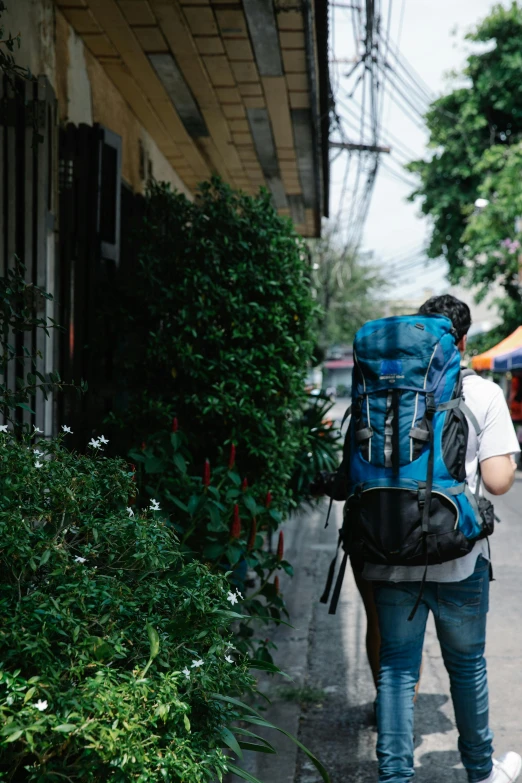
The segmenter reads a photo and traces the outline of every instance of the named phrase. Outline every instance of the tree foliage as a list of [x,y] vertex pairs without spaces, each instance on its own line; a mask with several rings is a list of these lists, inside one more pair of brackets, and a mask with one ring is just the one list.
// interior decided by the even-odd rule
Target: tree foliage
[[[517,256],[500,243],[507,239],[514,240],[514,219],[522,214],[522,188],[520,177],[522,126],[522,7],[516,1],[507,8],[497,5],[466,39],[483,46],[469,56],[463,73],[458,75],[460,84],[432,104],[426,118],[430,136],[431,156],[409,164],[409,170],[420,175],[420,185],[410,198],[421,200],[422,211],[432,218],[432,232],[429,253],[430,257],[444,256],[449,263],[451,280],[481,285],[484,291],[492,281],[499,280],[507,293],[503,305],[505,318],[518,322],[521,316],[517,275]],[[473,207],[477,197],[486,197],[491,204],[479,213]]]
[[342,247],[336,234],[334,226],[325,224],[321,238],[310,242],[312,269],[312,283],[320,309],[317,321],[317,338],[320,348],[325,349],[336,343],[351,343],[357,330],[368,320],[380,316],[379,298],[386,286],[386,282],[376,266],[363,260],[351,250]]

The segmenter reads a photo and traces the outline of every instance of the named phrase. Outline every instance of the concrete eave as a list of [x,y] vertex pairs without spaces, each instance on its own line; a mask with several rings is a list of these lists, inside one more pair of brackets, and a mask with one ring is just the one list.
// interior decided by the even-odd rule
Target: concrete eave
[[216,172],[233,186],[253,194],[262,186],[268,187],[280,214],[292,217],[303,236],[318,236],[322,217],[327,213],[328,170],[327,138],[327,91],[326,5],[318,0],[306,0],[300,6],[263,0],[94,0],[55,0],[57,6],[94,55],[187,187],[193,192],[198,183]]

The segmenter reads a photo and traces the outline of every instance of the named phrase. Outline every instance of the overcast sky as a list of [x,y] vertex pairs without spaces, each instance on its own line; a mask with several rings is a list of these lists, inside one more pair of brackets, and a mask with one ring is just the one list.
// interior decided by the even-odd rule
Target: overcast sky
[[[391,4],[392,11],[391,39],[434,95],[439,95],[447,90],[447,75],[449,71],[461,68],[472,45],[463,40],[465,34],[490,11],[494,3],[488,0],[382,0],[385,21]],[[389,261],[419,256],[428,236],[427,220],[420,216],[418,206],[405,201],[411,188],[388,171],[380,170],[375,187],[361,247],[374,252],[376,258],[386,265]],[[404,154],[399,153],[390,136],[400,141],[402,151],[410,151],[413,157],[423,156],[428,136],[394,102],[386,97],[383,112],[383,141],[392,145],[392,156],[383,155],[383,162],[400,175]],[[443,264],[430,261],[429,267],[404,272],[393,290],[393,296],[413,296],[420,286],[432,287],[439,293],[446,287]],[[353,30],[350,10],[335,5],[349,5],[343,0],[334,0],[330,20],[335,26],[333,38],[336,59],[349,60],[356,56]],[[345,170],[346,152],[333,163],[330,209],[333,216],[337,215]],[[331,65],[335,92],[343,96],[343,87],[349,84],[343,76],[352,66],[345,62]],[[353,161],[349,183],[341,214],[346,219],[349,214],[349,191],[353,189],[354,165]],[[357,135],[355,118],[351,117],[350,141],[355,141]],[[420,108],[415,93],[407,95]],[[356,92],[352,101],[360,102],[361,98]],[[343,98],[350,106],[350,98]]]

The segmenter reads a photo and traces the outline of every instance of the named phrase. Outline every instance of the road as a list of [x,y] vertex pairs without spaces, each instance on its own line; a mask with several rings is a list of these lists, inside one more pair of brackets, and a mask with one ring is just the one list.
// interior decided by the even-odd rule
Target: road
[[[348,568],[337,616],[328,615],[327,608],[318,602],[335,545],[337,525],[341,509],[339,503],[328,531],[324,529],[325,506],[290,521],[286,527],[287,553],[296,570],[295,580],[282,583],[294,628],[281,627],[276,633],[278,664],[295,678],[289,686],[280,680],[266,680],[261,685],[274,702],[266,717],[293,732],[321,759],[330,772],[332,783],[375,783],[377,776],[375,749],[376,734],[371,721],[372,703],[375,695],[364,647],[365,615],[351,573]],[[496,500],[496,509],[502,520],[491,542],[496,581],[492,583],[487,648],[489,671],[491,724],[495,734],[495,750],[498,755],[510,749],[522,752],[522,733],[520,729],[520,706],[522,696],[522,476],[519,472],[515,485],[509,494]],[[424,668],[415,719],[416,749],[416,783],[465,783],[466,777],[457,752],[457,740],[447,674],[443,666],[433,624],[429,621],[424,650]],[[245,758],[245,766],[265,783],[320,783],[320,777],[305,756],[286,740],[277,742],[281,755]]]

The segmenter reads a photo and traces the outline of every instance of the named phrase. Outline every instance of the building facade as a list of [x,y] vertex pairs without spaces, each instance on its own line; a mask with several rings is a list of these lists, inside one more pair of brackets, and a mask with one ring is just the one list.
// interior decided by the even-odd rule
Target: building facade
[[[54,317],[65,329],[46,340],[37,334],[26,336],[27,349],[40,351],[39,372],[59,369],[66,382],[87,379],[91,388],[89,408],[102,415],[110,406],[115,344],[109,319],[103,318],[116,275],[132,276],[134,263],[131,230],[141,215],[141,197],[150,179],[166,182],[192,199],[198,184],[217,172],[231,185],[253,195],[262,186],[268,188],[279,214],[289,216],[304,236],[317,236],[328,209],[328,127],[327,4],[313,0],[235,0],[11,0],[2,20],[7,29],[20,34],[21,46],[14,54],[18,65],[29,68],[35,79],[12,85],[5,77],[0,86],[0,274],[4,276],[16,255],[26,264],[26,278],[53,294],[54,301],[42,300],[40,316]],[[33,413],[19,414],[49,435],[63,419],[80,414],[71,396],[61,403],[37,397]],[[85,433],[89,430],[89,410],[83,409]]]

